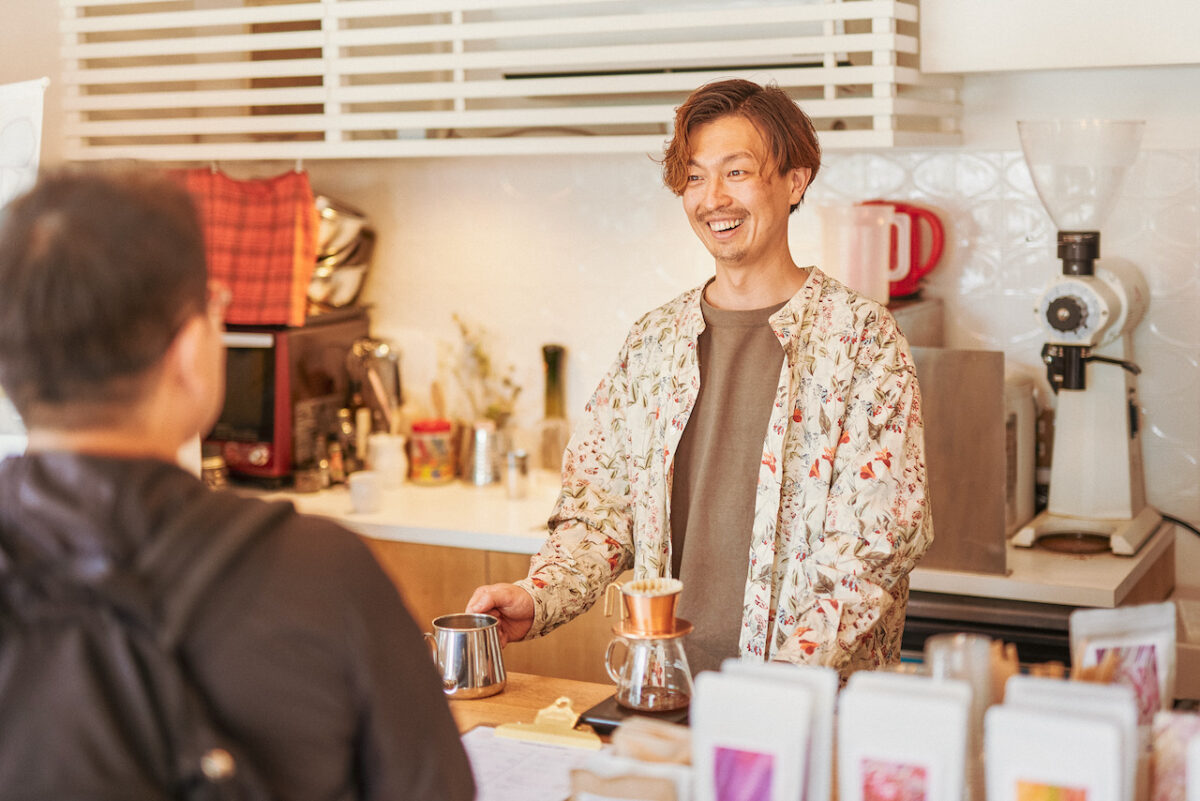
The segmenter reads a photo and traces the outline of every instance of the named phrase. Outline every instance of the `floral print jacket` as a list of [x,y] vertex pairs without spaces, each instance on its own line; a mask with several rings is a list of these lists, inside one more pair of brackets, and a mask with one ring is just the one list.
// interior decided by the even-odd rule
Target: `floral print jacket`
[[[804,286],[769,321],[786,352],[759,467],[740,639],[741,657],[829,665],[845,675],[898,660],[908,592],[908,573],[932,541],[932,523],[927,492],[920,396],[908,344],[885,308],[812,268]],[[636,578],[667,576],[671,568],[670,503],[673,457],[699,390],[697,339],[704,326],[700,305],[701,286],[648,313],[633,326],[616,361],[595,392],[565,454],[561,490],[545,544],[532,559],[529,576],[518,583],[535,598],[535,618],[529,636],[542,635],[591,607],[610,582],[632,565]]]

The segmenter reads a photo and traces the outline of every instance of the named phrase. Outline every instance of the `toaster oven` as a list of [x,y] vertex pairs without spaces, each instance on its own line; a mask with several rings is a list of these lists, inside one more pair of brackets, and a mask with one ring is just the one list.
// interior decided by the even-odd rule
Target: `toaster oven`
[[223,335],[226,351],[226,389],[223,410],[205,442],[219,448],[231,475],[279,486],[289,479],[294,469],[315,464],[319,457],[316,451],[317,436],[333,431],[337,410],[348,403],[351,394],[347,358],[355,341],[368,335],[369,325],[366,309],[360,307],[317,317],[298,327],[229,326]]

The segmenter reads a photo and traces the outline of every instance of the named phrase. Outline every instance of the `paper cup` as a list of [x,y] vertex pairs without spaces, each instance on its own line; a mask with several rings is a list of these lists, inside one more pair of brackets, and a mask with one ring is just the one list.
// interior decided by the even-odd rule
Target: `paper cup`
[[351,474],[348,480],[350,496],[354,513],[367,514],[378,512],[382,506],[382,495],[383,483],[381,474],[374,471],[360,471]]

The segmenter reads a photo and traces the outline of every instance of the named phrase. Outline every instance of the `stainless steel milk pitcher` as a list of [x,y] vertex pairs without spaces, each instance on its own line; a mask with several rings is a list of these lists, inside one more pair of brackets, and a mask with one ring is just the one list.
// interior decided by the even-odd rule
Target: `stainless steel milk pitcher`
[[434,634],[424,633],[442,679],[444,692],[448,697],[460,699],[481,698],[499,693],[504,689],[506,682],[498,631],[498,620],[491,615],[459,613],[440,616],[433,621]]

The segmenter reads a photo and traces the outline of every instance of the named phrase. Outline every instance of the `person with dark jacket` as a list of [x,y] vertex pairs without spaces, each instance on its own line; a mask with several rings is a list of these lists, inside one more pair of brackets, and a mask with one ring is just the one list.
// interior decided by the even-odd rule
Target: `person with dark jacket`
[[[6,552],[24,552],[86,572],[93,565],[126,565],[181,515],[212,505],[213,521],[249,512],[264,502],[210,489],[175,462],[180,448],[213,425],[224,398],[222,314],[229,295],[208,282],[202,232],[188,195],[173,183],[148,174],[83,171],[51,174],[6,209],[0,241],[0,381],[28,428],[28,452],[0,463],[0,540]],[[286,510],[210,585],[181,638],[180,659],[216,723],[238,743],[278,799],[421,799],[453,801],[475,797],[470,768],[422,636],[386,575],[354,534],[336,524]],[[70,720],[0,736],[0,750],[18,748],[37,757],[34,731],[70,737]],[[5,674],[0,663],[0,711],[5,703]],[[193,537],[212,537],[211,527],[197,526]],[[0,798],[25,789],[0,786]]]

